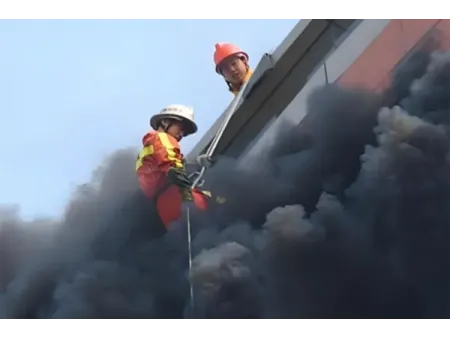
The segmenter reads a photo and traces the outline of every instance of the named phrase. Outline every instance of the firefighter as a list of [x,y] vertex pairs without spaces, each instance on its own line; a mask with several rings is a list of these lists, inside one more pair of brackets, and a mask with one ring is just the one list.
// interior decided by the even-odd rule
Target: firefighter
[[243,51],[238,47],[232,44],[226,43],[217,43],[215,46],[214,60],[217,73],[221,75],[225,80],[230,91],[236,96],[244,84],[247,83],[252,75],[252,71],[248,63],[249,59],[248,54]]
[[150,118],[150,125],[154,130],[147,133],[142,139],[143,147],[138,156],[136,164],[136,171],[141,189],[148,198],[154,201],[160,218],[167,230],[171,223],[181,216],[183,201],[192,201],[196,208],[206,210],[208,195],[200,191],[191,189],[191,183],[185,171],[184,164],[184,158],[181,152],[179,143],[183,137],[189,136],[197,131],[197,126],[194,120],[193,109],[187,106],[174,104],[166,107]]

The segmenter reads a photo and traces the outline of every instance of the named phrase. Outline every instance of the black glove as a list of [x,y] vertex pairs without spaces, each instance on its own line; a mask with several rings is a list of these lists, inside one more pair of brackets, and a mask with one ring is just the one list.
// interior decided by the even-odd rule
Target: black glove
[[192,184],[187,175],[183,170],[178,169],[174,168],[170,168],[168,172],[167,171],[167,176],[170,182],[182,188],[190,188]]

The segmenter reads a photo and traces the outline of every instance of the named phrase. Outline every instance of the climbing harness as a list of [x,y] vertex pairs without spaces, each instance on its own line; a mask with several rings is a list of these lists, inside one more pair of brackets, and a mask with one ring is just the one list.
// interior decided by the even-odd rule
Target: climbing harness
[[[200,171],[189,175],[190,178],[196,177],[191,187],[192,190],[203,185],[204,181],[203,177],[205,173],[206,169],[210,167],[212,161],[212,157],[226,129],[240,102],[248,82],[243,85],[243,86],[229,107],[222,123],[217,133],[214,137],[211,143],[204,154],[198,156],[197,159],[198,163],[202,166]],[[191,230],[190,209],[188,206],[186,212],[187,233],[188,245],[189,267],[190,302],[192,314],[195,315],[195,295],[193,285],[190,278],[192,271],[192,251]]]

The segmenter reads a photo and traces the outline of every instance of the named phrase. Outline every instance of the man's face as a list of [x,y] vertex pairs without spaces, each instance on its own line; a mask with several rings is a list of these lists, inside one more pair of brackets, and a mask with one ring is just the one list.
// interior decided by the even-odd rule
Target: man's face
[[222,74],[227,81],[233,84],[240,84],[244,80],[247,73],[247,66],[243,59],[237,56],[230,56],[222,61],[219,68]]
[[174,137],[179,142],[180,142],[184,135],[183,125],[180,121],[174,120],[172,120],[170,125],[167,131],[167,133]]

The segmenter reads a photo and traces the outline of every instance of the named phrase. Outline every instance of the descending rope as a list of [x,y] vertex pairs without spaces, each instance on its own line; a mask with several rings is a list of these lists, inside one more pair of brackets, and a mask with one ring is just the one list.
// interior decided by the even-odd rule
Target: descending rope
[[190,295],[190,300],[191,310],[194,315],[195,307],[195,301],[193,285],[191,281],[192,263],[192,252],[191,231],[190,212],[190,208],[188,206],[186,215],[187,221],[187,225],[188,245],[189,267],[189,275]]
[[[213,154],[227,126],[238,106],[240,102],[245,89],[247,86],[248,82],[244,84],[244,85],[228,109],[228,112],[225,116],[224,120],[217,133],[214,137],[204,155],[198,157],[203,157],[207,161],[211,160]],[[186,214],[188,245],[189,267],[190,302],[192,314],[195,315],[195,297],[194,288],[191,280],[192,268],[192,249],[191,230],[190,209],[188,206]],[[207,164],[203,164],[201,169],[193,183],[191,187],[191,190],[195,189],[202,179],[207,168]]]

